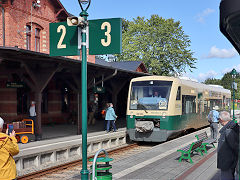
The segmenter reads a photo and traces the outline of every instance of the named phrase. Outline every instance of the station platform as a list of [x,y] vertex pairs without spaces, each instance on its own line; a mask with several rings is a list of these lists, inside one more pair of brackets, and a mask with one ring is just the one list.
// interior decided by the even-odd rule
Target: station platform
[[[77,135],[77,125],[69,124],[50,124],[48,125],[42,125],[42,140],[47,140],[56,138],[72,136]],[[105,131],[104,130],[104,120],[96,120],[95,125],[88,125],[87,129],[88,133],[101,132]],[[121,118],[116,120],[116,127],[119,128],[126,128],[126,120],[125,118]],[[34,135],[28,134],[30,143],[35,141]]]
[[211,147],[213,146],[208,146],[208,152],[202,156],[200,154],[195,154],[192,156],[193,164],[188,161],[182,160],[182,162],[178,162],[181,155],[177,150],[190,144],[196,140],[195,135],[205,131],[210,135],[210,128],[206,128],[193,133],[192,133],[176,139],[171,140],[153,147],[152,149],[143,152],[123,159],[112,163],[112,169],[113,179],[151,179],[166,180],[170,179],[183,180],[220,180],[220,170],[217,169],[216,161],[217,159],[217,143],[215,143],[216,148]]
[[[31,173],[49,168],[74,161],[82,158],[82,135],[76,135],[77,130],[75,125],[55,125],[53,126],[49,126],[43,127],[43,139],[40,141],[33,141],[34,137],[29,143],[25,144],[19,143],[19,154],[14,157],[16,164],[17,172],[18,176],[22,176]],[[87,147],[88,157],[93,155],[100,149],[105,149],[108,151],[121,147],[126,146],[126,128],[122,127],[123,126],[117,124],[118,130],[117,132],[107,133],[104,130],[104,122],[99,122],[94,125],[88,126],[87,143]]]

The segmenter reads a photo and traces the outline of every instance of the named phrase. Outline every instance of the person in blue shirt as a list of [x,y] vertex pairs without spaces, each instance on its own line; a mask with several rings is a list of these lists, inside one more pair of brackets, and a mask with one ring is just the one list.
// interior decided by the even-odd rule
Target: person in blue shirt
[[214,106],[212,112],[211,110],[208,116],[208,120],[210,124],[211,138],[216,139],[217,139],[218,130],[219,116],[219,112],[216,110],[219,110],[219,107],[218,106]]
[[108,107],[106,112],[105,119],[107,122],[107,132],[110,132],[110,122],[112,125],[115,133],[116,131],[115,121],[117,117],[113,108],[113,104],[112,103],[108,103]]

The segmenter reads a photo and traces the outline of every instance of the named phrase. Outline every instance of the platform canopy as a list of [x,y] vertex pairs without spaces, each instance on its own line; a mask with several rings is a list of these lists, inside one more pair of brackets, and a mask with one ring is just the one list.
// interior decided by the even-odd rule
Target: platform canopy
[[238,0],[222,0],[220,4],[220,30],[231,43],[235,48],[238,52],[240,55],[240,1]]
[[[50,57],[48,54],[31,51],[17,48],[18,47],[1,47],[0,45],[0,63],[1,65],[5,65],[10,68],[14,69],[18,68],[18,70],[22,68],[24,62],[30,66],[40,69],[48,68],[52,67],[61,66],[61,68],[59,68],[58,72],[64,72],[79,73],[81,70],[81,62],[82,61],[64,57]],[[117,68],[107,66],[99,64],[89,63],[88,64],[88,71],[89,73],[98,71],[102,74],[110,74],[116,70],[117,69],[118,73],[118,76],[129,77],[136,77],[145,75],[149,75],[148,74],[140,72],[126,70],[121,68]]]

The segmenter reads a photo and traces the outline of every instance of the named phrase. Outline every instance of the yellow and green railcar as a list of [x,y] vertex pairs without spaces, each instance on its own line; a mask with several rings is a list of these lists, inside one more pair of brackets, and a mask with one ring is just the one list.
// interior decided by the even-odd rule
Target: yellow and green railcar
[[189,80],[178,78],[162,76],[146,76],[132,79],[130,83],[129,89],[127,109],[127,131],[131,140],[138,141],[160,142],[165,141],[169,138],[177,135],[185,130],[194,128],[195,129],[209,125],[207,120],[207,116],[212,107],[217,106],[221,109],[225,109],[230,103],[231,91],[219,86],[209,85],[204,84]]

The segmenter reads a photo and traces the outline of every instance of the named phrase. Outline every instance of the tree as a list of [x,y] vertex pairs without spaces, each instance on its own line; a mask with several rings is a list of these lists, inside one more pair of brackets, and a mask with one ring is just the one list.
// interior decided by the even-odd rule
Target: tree
[[210,84],[217,85],[221,85],[221,81],[222,80],[213,78],[209,78],[205,80],[204,83],[205,84]]
[[[233,79],[231,74],[230,72],[225,74],[224,75],[221,80],[221,83],[224,88],[231,90],[232,95],[233,94],[232,83],[233,83]],[[240,75],[238,72],[235,79],[235,81],[237,84],[237,90],[235,90],[235,99],[240,99]]]
[[189,36],[185,35],[182,26],[180,26],[180,21],[175,22],[173,19],[165,19],[156,15],[152,15],[150,19],[146,19],[143,17],[138,17],[132,21],[123,20],[122,48],[122,54],[117,56],[117,61],[143,61],[147,68],[150,73],[158,75],[166,75],[185,72],[186,67],[191,71],[192,68],[195,68],[194,63],[195,65],[196,58],[193,57],[193,52],[187,48],[190,46],[190,41]]

